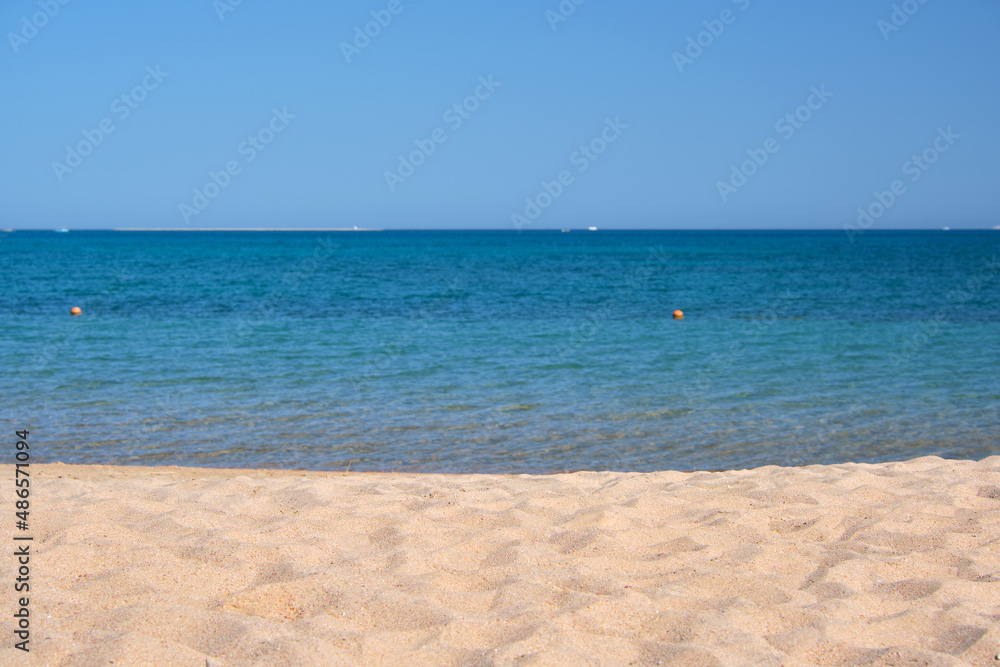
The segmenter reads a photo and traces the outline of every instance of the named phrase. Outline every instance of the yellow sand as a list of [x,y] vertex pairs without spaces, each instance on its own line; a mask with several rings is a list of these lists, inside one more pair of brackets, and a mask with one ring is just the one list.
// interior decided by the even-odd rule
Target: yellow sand
[[[32,653],[12,650],[13,558],[1,559],[5,589],[2,664],[313,665],[859,665],[999,665],[1000,639],[1000,455],[978,462],[926,458],[891,464],[818,466],[709,473],[583,473],[543,476],[300,473],[279,471],[48,465],[32,465]],[[13,509],[12,484],[6,484],[2,502]]]

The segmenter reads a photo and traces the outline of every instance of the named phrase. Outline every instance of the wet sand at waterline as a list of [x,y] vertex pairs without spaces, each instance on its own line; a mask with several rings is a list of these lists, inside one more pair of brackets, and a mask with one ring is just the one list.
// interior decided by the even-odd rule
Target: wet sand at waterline
[[[31,465],[31,654],[11,649],[12,615],[0,659],[3,664],[85,665],[107,664],[242,665],[256,664],[351,665],[988,665],[1000,651],[1000,456],[973,462],[926,457],[900,463],[837,465],[689,473],[627,473],[593,472],[540,476],[344,473],[61,465]],[[14,558],[7,557],[0,575],[11,583]],[[12,485],[6,485],[5,506],[13,507]],[[7,609],[13,609],[14,591],[7,585]]]

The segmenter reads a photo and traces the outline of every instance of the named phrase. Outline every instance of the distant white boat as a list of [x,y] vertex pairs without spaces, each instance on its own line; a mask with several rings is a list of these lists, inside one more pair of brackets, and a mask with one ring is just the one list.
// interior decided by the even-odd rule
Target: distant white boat
[[14,229],[3,229],[5,230],[1,230],[5,233],[11,233],[15,231]]
[[1000,225],[998,225],[993,227],[993,230],[1000,230]]
[[592,231],[597,231],[597,227],[593,226],[587,228],[589,229],[587,230]]
[[561,229],[561,232],[567,233],[565,232],[570,232],[570,229]]
[[60,229],[53,230],[58,233],[64,233],[69,232],[69,230],[65,228],[60,228]]
[[950,227],[944,227],[943,226],[942,231],[949,231],[950,229]]

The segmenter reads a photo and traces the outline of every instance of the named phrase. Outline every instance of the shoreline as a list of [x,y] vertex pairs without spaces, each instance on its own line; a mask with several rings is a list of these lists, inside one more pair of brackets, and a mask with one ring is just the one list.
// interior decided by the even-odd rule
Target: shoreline
[[[1000,455],[976,462],[925,457],[904,462],[760,468],[717,472],[584,472],[532,475],[308,471],[50,464],[32,464],[32,626],[32,653],[47,664],[148,661],[195,665],[248,664],[521,664],[890,665],[912,661],[934,665],[992,664],[1000,646]],[[0,652],[4,665],[24,658],[8,644]]]
[[770,464],[741,468],[713,468],[689,470],[666,470],[643,471],[580,469],[550,472],[455,472],[399,469],[395,470],[360,470],[338,469],[321,470],[304,468],[221,467],[190,465],[148,465],[144,463],[111,464],[103,463],[68,463],[61,461],[31,464],[34,469],[45,469],[46,475],[57,469],[71,470],[75,473],[98,477],[102,474],[131,477],[131,473],[140,471],[156,475],[181,474],[229,477],[235,476],[300,477],[336,478],[344,476],[425,477],[457,478],[464,477],[533,478],[541,479],[575,475],[620,475],[624,476],[730,474],[761,473],[768,471],[788,471],[856,467],[861,469],[916,465],[926,461],[975,465],[991,463],[991,459],[998,459],[997,469],[1000,470],[1000,453],[978,459],[957,459],[928,455],[901,460],[894,460],[872,463],[852,461],[798,465],[784,465]]

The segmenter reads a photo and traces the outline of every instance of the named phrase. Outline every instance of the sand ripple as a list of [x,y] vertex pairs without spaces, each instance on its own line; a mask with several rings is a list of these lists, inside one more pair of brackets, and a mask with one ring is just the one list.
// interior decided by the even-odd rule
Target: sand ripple
[[[33,663],[55,665],[132,664],[213,665],[285,664],[366,665],[993,665],[1000,641],[1000,456],[973,463],[928,457],[903,463],[776,468],[716,473],[580,473],[545,477],[389,474],[331,474],[56,465],[32,466],[36,557],[33,563]],[[24,664],[23,655],[6,647],[0,653],[4,664]],[[11,560],[3,559],[4,581],[10,581]]]

